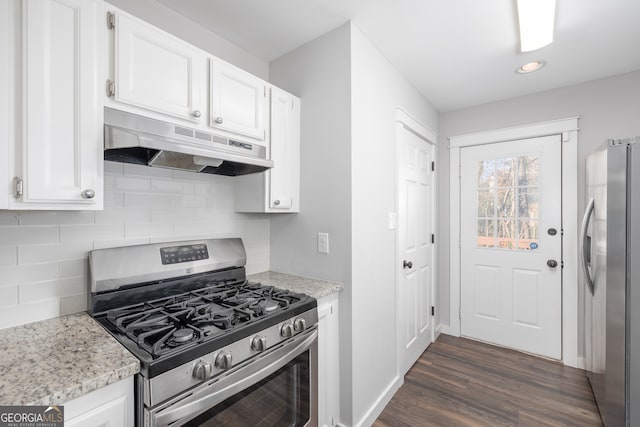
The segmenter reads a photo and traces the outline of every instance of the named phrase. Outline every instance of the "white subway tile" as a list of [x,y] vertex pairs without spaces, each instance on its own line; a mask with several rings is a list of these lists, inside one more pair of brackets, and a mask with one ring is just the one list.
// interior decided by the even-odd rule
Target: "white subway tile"
[[15,285],[11,286],[0,286],[0,307],[5,307],[14,306],[18,304],[18,286]]
[[213,183],[216,181],[217,175],[215,175],[204,173],[198,173],[185,171],[173,170],[173,179],[178,180],[184,181],[199,182]]
[[156,194],[142,193],[129,192],[125,193],[124,204],[125,207],[138,207],[161,208],[173,208],[174,196],[170,195]]
[[87,292],[87,282],[85,278],[81,277],[75,277],[71,278],[64,278],[48,281],[33,283],[20,284],[19,289],[19,300],[20,304],[30,303],[31,302],[69,295],[75,295]]
[[87,240],[89,241],[67,242],[58,244],[36,245],[23,245],[18,248],[19,257],[18,260],[20,264],[25,264],[52,261],[58,261],[82,258],[87,256],[88,252],[93,249],[93,240]]
[[208,199],[204,196],[199,196],[186,195],[182,196],[175,196],[175,206],[178,208],[204,208],[208,206]]
[[18,250],[17,246],[0,246],[0,266],[13,266],[17,265],[17,259]]
[[5,285],[12,285],[31,282],[50,280],[58,278],[59,266],[57,262],[52,262],[50,263],[30,264],[28,265],[12,267],[0,267],[0,286]]
[[102,240],[108,240],[122,238],[124,237],[124,224],[94,224],[90,225],[60,225],[60,241],[63,242],[79,241]]
[[17,306],[7,307],[0,311],[0,328],[6,328],[47,319],[60,316],[60,308],[59,297],[27,304],[21,304]]
[[194,183],[194,195],[205,196],[210,194],[212,186],[207,183]]
[[142,207],[140,208],[108,208],[103,211],[95,212],[95,220],[96,224],[118,223],[137,222],[149,222],[151,219],[150,209]]
[[126,192],[130,191],[135,192],[148,192],[151,186],[150,183],[150,179],[145,177],[131,176],[124,176],[120,177],[114,177],[112,185],[113,185],[113,190],[117,190]]
[[125,236],[127,239],[138,238],[165,237],[170,237],[174,236],[174,225],[169,223],[134,223],[130,224],[125,224]]
[[61,211],[33,212],[22,212],[20,216],[20,224],[24,226],[29,225],[49,225],[72,224],[92,224],[95,222],[94,211]]
[[105,161],[104,164],[104,171],[105,175],[122,175],[123,173],[123,163],[109,161]]
[[71,260],[61,261],[59,265],[59,277],[62,278],[76,277],[80,277],[85,281],[87,277],[88,263],[88,257],[83,257],[83,258]]
[[109,191],[105,191],[104,198],[104,206],[105,210],[111,208],[120,208],[124,207],[124,192]]
[[94,241],[94,249],[102,249],[118,247],[138,245],[150,243],[150,239],[146,238],[140,238],[136,239],[120,239],[106,240]]
[[59,226],[0,226],[0,244],[3,245],[34,244],[43,243],[55,243],[59,242],[60,234]]
[[188,195],[193,195],[194,191],[194,184],[189,182],[173,181],[169,180],[151,179],[151,191],[159,193],[179,194]]
[[[18,212],[4,211],[0,211],[0,226],[7,225],[7,226],[14,225],[18,225],[19,221],[20,213]],[[1,240],[1,235],[0,238]]]
[[86,293],[76,295],[64,296],[60,298],[60,309],[61,315],[71,314],[87,310],[88,298]]
[[152,167],[141,165],[128,164],[124,164],[124,176],[137,176],[150,177],[171,179],[173,170],[169,169],[157,167]]

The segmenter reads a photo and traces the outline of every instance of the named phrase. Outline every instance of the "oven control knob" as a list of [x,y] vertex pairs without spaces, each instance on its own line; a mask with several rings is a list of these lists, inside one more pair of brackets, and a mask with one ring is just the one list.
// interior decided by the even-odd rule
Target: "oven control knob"
[[216,367],[220,369],[227,370],[231,368],[232,366],[232,354],[226,351],[222,351],[216,356],[215,363]]
[[193,377],[200,381],[205,381],[209,379],[211,375],[212,369],[211,364],[203,361],[198,361],[194,368]]
[[306,323],[304,319],[303,318],[299,318],[294,321],[294,329],[296,332],[300,332],[305,330],[306,328]]
[[251,344],[251,349],[257,352],[261,352],[265,350],[267,346],[266,342],[266,338],[263,336],[256,336],[252,339]]
[[282,337],[287,338],[293,336],[293,329],[291,324],[289,323],[284,323],[281,328],[280,333]]

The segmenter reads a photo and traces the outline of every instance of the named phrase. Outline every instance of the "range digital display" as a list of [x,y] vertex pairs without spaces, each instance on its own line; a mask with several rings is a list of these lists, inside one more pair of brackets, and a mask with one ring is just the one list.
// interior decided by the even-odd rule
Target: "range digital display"
[[180,263],[208,259],[209,257],[208,249],[206,244],[195,244],[193,245],[189,245],[168,247],[160,249],[161,259],[163,265]]

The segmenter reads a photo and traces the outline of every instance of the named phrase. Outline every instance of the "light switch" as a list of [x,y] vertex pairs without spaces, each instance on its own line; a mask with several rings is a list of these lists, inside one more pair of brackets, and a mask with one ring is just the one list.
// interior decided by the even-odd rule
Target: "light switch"
[[397,217],[396,212],[389,212],[388,215],[388,229],[391,230],[395,230],[397,227]]
[[328,254],[329,252],[329,238],[328,233],[317,233],[317,238],[318,252],[321,253]]

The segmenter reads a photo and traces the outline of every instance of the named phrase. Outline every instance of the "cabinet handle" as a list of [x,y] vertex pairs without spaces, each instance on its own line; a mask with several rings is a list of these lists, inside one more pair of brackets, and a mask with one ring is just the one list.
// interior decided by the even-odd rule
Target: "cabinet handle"
[[87,189],[83,191],[82,190],[81,196],[84,198],[89,199],[93,199],[95,196],[95,191],[91,189]]
[[215,118],[215,123],[220,124],[224,123],[223,122],[223,118],[219,116]]
[[280,200],[276,200],[272,203],[276,206],[279,206],[280,204]]
[[194,110],[196,111],[193,111],[192,115],[197,118],[201,117],[201,112],[198,110]]

